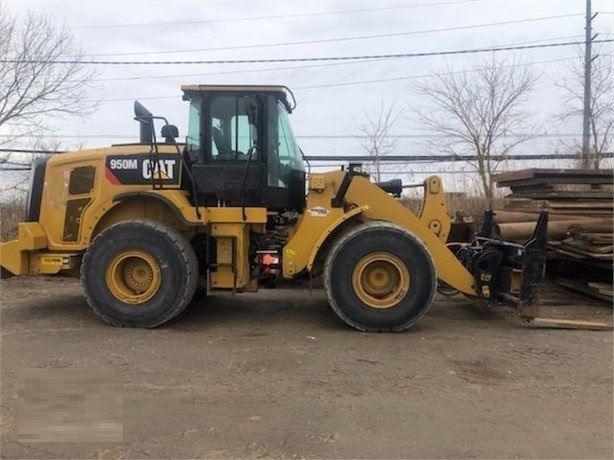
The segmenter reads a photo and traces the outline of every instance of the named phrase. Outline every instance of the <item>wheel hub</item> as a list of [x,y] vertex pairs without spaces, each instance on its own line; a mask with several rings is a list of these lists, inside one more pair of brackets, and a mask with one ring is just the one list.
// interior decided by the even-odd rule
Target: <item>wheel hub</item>
[[383,252],[370,254],[360,259],[353,270],[352,283],[355,294],[369,307],[381,309],[390,308],[399,303],[409,290],[409,271],[403,261],[398,257],[392,254]]
[[153,270],[151,266],[142,259],[134,258],[130,258],[125,263],[122,271],[123,277],[127,287],[137,292],[144,292],[150,286],[153,279]]
[[115,256],[108,265],[105,279],[110,292],[119,300],[126,303],[136,305],[144,303],[151,299],[159,289],[161,282],[160,268],[157,262],[151,254],[138,250],[133,250],[120,253]]

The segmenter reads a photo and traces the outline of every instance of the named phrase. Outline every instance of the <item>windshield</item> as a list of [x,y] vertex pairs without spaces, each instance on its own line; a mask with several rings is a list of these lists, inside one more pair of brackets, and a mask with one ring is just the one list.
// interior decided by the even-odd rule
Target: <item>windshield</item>
[[[269,112],[273,115],[269,119],[269,135],[268,162],[268,185],[274,187],[288,187],[290,180],[290,171],[305,171],[300,149],[297,143],[290,123],[288,114],[285,107],[274,96],[269,96]],[[276,112],[277,116],[273,116]]]
[[300,149],[293,133],[288,114],[283,104],[277,101],[278,115],[278,130],[279,152],[279,161],[289,166],[293,169],[304,170],[304,166]]

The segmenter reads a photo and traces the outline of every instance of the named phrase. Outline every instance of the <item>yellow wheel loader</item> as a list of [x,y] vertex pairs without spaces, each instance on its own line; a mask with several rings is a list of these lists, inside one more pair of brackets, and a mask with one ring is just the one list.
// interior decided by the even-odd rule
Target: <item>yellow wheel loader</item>
[[[420,215],[413,214],[398,200],[404,187],[399,180],[376,184],[355,164],[333,172],[306,174],[302,153],[296,141],[288,117],[296,105],[291,90],[282,86],[231,86],[183,85],[184,100],[189,101],[189,126],[185,143],[177,143],[177,128],[135,102],[135,118],[140,124],[140,142],[56,155],[34,162],[25,221],[18,226],[18,238],[0,245],[0,264],[5,274],[20,275],[79,273],[87,301],[97,315],[114,326],[155,328],[182,313],[199,289],[254,292],[260,284],[282,279],[323,277],[324,289],[334,312],[347,324],[362,331],[405,331],[428,310],[438,284],[488,302],[503,301],[524,309],[533,303],[544,269],[547,215],[541,216],[532,239],[523,246],[491,239],[492,215],[487,214],[483,228],[473,242],[453,252],[446,243],[451,226],[440,178],[433,176],[424,181],[424,199]],[[161,139],[156,138],[154,120],[162,120]]]

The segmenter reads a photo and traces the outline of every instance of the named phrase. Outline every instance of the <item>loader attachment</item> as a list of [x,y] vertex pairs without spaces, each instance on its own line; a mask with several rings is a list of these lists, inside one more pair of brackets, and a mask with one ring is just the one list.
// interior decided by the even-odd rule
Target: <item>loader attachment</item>
[[525,317],[536,317],[538,310],[536,304],[539,287],[544,278],[547,247],[548,212],[541,212],[532,237],[523,244],[508,242],[492,238],[493,220],[494,215],[493,211],[486,211],[482,227],[471,244],[458,250],[457,256],[468,270],[473,274],[476,284],[476,292],[479,297],[489,302],[502,302],[517,308],[518,314]]

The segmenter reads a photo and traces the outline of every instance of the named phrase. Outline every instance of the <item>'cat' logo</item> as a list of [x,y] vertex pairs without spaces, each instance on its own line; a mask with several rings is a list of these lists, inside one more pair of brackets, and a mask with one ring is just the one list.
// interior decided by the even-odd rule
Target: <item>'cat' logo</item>
[[153,177],[157,179],[167,179],[171,180],[174,178],[174,174],[176,161],[175,159],[166,159],[154,160],[150,159],[143,161],[142,172],[143,178],[147,179],[151,179]]
[[105,176],[110,183],[114,185],[146,185],[150,184],[155,187],[163,186],[165,187],[176,188],[180,186],[181,178],[181,165],[182,163],[181,154],[137,154],[133,155],[111,155],[107,156],[105,164]]

